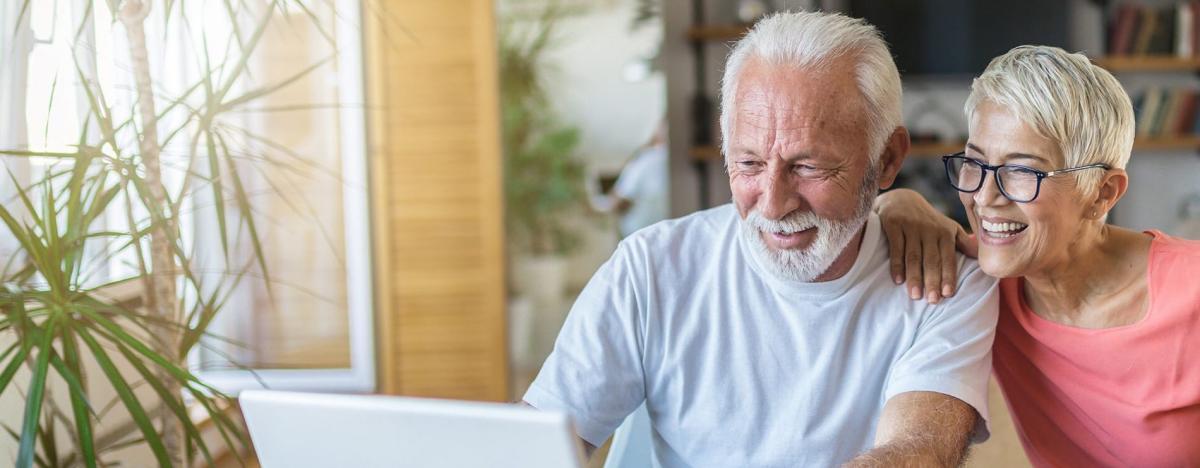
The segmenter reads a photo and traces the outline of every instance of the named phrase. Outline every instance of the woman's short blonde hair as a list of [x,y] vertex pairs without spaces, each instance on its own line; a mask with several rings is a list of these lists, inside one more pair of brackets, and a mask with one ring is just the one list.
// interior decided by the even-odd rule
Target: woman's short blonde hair
[[[1125,168],[1131,153],[1135,131],[1135,121],[1131,101],[1119,81],[1109,72],[1094,64],[1084,55],[1069,53],[1057,47],[1039,46],[1019,46],[992,60],[984,72],[972,82],[970,95],[965,106],[966,118],[970,121],[981,102],[988,101],[1005,107],[1020,119],[1033,127],[1040,135],[1056,142],[1064,157],[1067,168],[1102,162],[1114,168]],[[1084,193],[1093,193],[1104,171],[1089,170],[1074,172]]]

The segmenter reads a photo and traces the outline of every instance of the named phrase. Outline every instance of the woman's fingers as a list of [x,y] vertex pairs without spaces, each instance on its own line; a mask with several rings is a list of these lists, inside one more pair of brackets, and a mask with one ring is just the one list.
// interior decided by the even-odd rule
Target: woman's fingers
[[904,263],[904,238],[903,231],[897,226],[887,223],[883,223],[883,229],[889,245],[889,253],[891,276],[896,285],[904,284],[904,276],[905,272]]
[[[955,252],[955,244],[951,237],[943,237],[938,240],[941,257],[941,295],[944,297],[952,297],[956,291],[958,267],[957,256]],[[957,229],[961,232],[961,227]]]
[[972,257],[976,254],[975,243],[958,224],[937,211],[918,194],[906,189],[899,189],[881,195],[876,199],[875,208],[888,241],[890,274],[897,284],[903,284],[909,296],[914,300],[925,299],[933,304],[956,294],[958,267],[956,246]]
[[939,303],[942,297],[941,292],[942,278],[943,274],[942,267],[942,262],[943,252],[939,249],[942,243],[938,237],[922,238],[923,258],[924,296],[927,301],[931,303]]
[[920,236],[915,232],[911,230],[904,230],[904,237],[905,240],[903,254],[905,269],[906,282],[909,293],[911,299],[916,300],[922,298],[924,285],[923,274],[923,258],[925,253],[922,246],[922,242]]

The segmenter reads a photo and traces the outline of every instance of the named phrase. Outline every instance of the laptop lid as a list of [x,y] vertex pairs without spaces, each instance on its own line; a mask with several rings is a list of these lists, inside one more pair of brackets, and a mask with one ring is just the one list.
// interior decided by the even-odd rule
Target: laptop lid
[[243,391],[239,399],[259,461],[264,468],[353,466],[358,467],[517,467],[540,468],[582,467],[582,452],[567,415],[508,404],[441,400],[385,396],[339,395],[268,391]]

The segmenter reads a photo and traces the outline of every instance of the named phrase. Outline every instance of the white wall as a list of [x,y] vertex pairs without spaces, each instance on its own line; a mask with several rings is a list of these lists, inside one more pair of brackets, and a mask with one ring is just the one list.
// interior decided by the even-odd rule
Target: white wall
[[[629,61],[652,54],[662,35],[662,29],[658,22],[653,22],[635,31],[629,29],[635,12],[633,0],[608,0],[588,3],[583,12],[563,19],[557,29],[560,41],[546,56],[555,69],[548,87],[551,100],[565,123],[578,126],[583,134],[579,156],[600,173],[615,174],[637,148],[648,140],[665,110],[665,79],[661,72],[639,82],[628,82],[622,76]],[[501,1],[500,18],[537,10],[544,1]]]

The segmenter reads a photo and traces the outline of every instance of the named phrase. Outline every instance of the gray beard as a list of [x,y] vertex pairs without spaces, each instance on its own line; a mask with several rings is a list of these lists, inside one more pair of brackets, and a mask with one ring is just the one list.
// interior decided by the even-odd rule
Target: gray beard
[[[859,194],[860,201],[856,212],[850,219],[842,221],[823,218],[809,212],[796,211],[779,220],[768,220],[755,210],[751,210],[744,219],[739,220],[740,235],[759,264],[771,274],[781,279],[799,282],[812,282],[829,269],[867,222],[877,191],[876,184],[878,171],[872,168],[867,173]],[[764,233],[783,232],[791,233],[805,230],[816,227],[816,237],[809,246],[799,249],[775,250],[768,246],[763,237]]]

